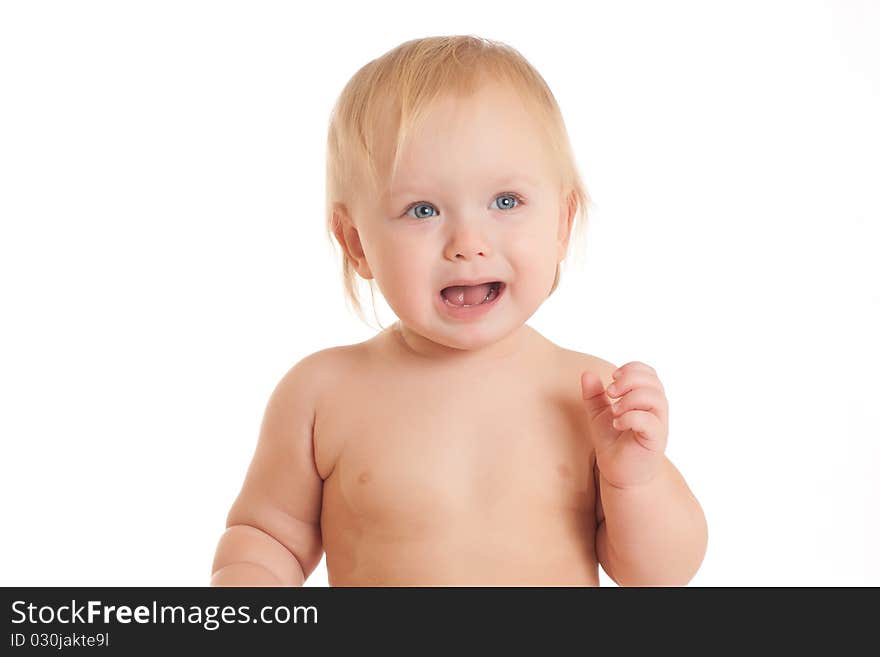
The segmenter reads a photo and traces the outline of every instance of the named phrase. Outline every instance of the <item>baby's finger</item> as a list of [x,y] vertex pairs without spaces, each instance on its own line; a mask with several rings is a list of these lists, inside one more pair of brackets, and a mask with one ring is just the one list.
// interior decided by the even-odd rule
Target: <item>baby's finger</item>
[[663,425],[658,417],[652,413],[644,411],[632,410],[612,420],[612,426],[619,431],[632,430],[637,441],[645,447],[654,450],[661,450],[665,447],[664,443],[665,439]]
[[656,371],[648,365],[639,361],[631,361],[618,368],[612,375],[615,378],[631,371],[643,371],[656,376]]
[[632,389],[645,387],[656,389],[665,395],[665,391],[660,380],[653,375],[643,371],[638,371],[632,370],[615,379],[606,389],[606,394],[612,399],[621,397]]
[[601,379],[596,373],[588,371],[581,372],[581,384],[582,396],[584,407],[588,413],[590,419],[593,420],[608,409],[609,402],[604,393],[605,388]]
[[668,412],[668,403],[664,394],[656,388],[648,387],[640,387],[632,390],[625,394],[616,402],[612,403],[612,412],[614,416],[619,416],[628,411],[633,410],[639,410],[651,412],[658,416],[664,422]]

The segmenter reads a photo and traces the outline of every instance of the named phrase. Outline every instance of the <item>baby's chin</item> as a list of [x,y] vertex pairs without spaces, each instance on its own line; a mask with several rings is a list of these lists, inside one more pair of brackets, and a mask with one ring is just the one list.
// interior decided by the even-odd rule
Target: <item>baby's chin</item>
[[436,344],[461,351],[478,352],[484,349],[491,347],[499,342],[499,338],[504,336],[490,335],[488,330],[464,329],[460,327],[443,332],[439,332],[433,340]]
[[411,349],[426,357],[478,357],[482,356],[491,357],[502,352],[512,351],[513,335],[522,325],[508,325],[495,321],[455,324],[443,320],[430,322],[423,324],[417,321],[411,322],[402,319],[397,325]]

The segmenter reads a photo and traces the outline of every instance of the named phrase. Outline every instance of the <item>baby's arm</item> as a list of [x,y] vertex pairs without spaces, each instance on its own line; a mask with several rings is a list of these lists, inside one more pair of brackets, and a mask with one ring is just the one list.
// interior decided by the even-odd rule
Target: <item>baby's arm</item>
[[315,367],[314,359],[309,357],[296,364],[282,379],[272,393],[265,412],[255,453],[241,490],[227,517],[226,530],[220,539],[212,567],[211,586],[301,586],[320,561],[322,554],[320,519],[323,482],[316,468],[312,441],[316,399],[315,382],[309,371]]

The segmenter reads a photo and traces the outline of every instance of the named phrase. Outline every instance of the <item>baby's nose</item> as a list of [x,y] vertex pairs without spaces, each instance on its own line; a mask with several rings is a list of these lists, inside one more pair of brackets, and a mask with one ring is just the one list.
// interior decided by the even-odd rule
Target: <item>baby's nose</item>
[[454,228],[454,233],[450,238],[446,248],[446,257],[452,259],[471,259],[479,256],[488,257],[490,254],[490,247],[486,237],[482,232],[468,226]]

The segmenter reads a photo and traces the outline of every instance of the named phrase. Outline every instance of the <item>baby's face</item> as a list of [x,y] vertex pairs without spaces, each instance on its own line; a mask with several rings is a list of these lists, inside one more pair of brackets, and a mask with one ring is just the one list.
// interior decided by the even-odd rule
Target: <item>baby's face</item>
[[[547,297],[568,239],[568,214],[546,137],[512,91],[498,84],[483,88],[471,99],[449,98],[436,102],[418,133],[411,136],[387,195],[367,204],[368,210],[358,223],[359,235],[369,268],[386,300],[405,326],[435,342],[460,349],[474,349],[497,342],[524,324]],[[505,284],[499,297],[478,317],[464,318],[448,313],[440,291],[459,279],[500,281]]]

